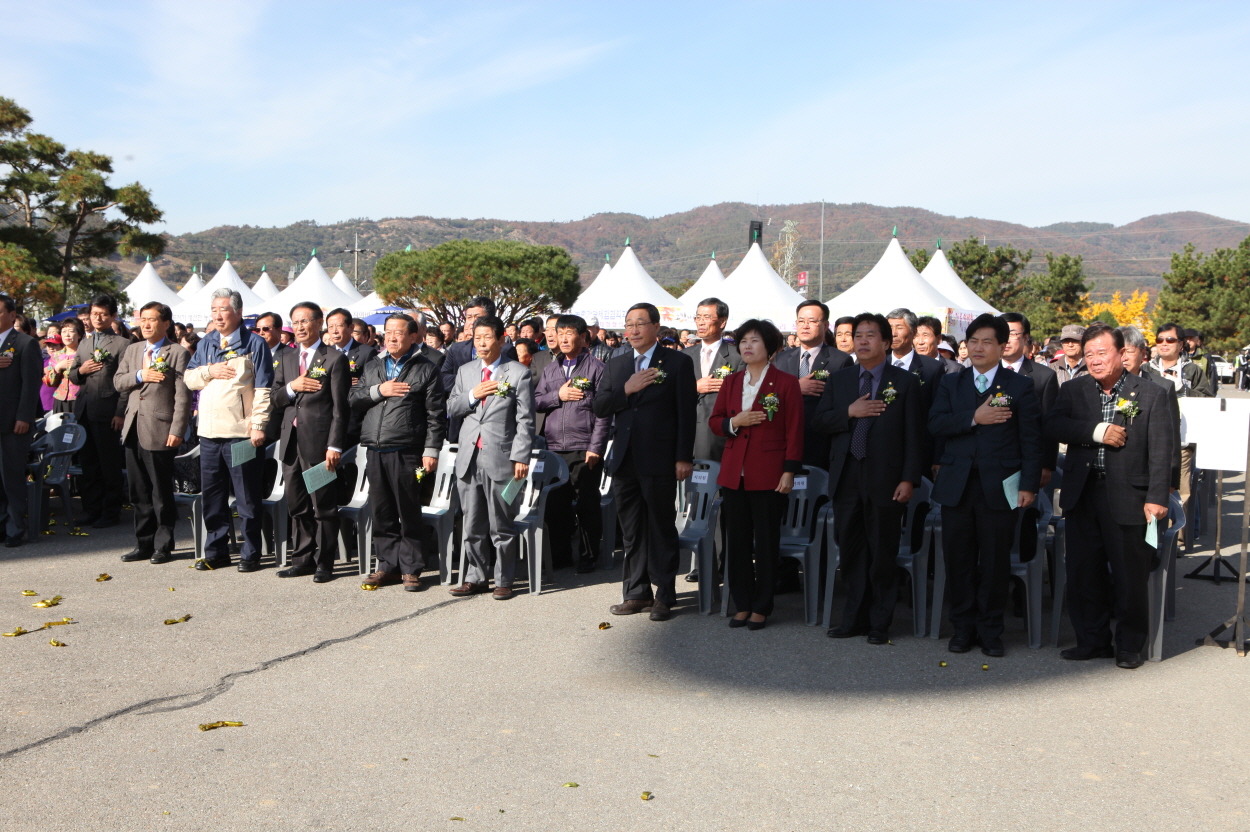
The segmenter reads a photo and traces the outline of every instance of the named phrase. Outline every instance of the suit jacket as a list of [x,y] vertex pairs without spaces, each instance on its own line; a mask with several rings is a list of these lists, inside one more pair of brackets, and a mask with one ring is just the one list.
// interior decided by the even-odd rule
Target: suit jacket
[[[419,349],[421,355],[440,369],[445,359],[445,354],[441,351],[434,349],[423,343]],[[378,352],[369,346],[368,349],[373,351],[370,357]]]
[[[963,496],[972,470],[977,469],[988,506],[1001,510],[1015,509],[1017,505],[1008,503],[1002,484],[1013,473],[1020,472],[1019,490],[1036,494],[1039,489],[1044,456],[1040,412],[1031,380],[1000,365],[989,389],[983,394],[976,392],[974,368],[964,368],[959,375],[943,376],[928,421],[928,427],[935,439],[935,458],[941,466],[934,483],[933,502],[949,506],[956,506]],[[974,413],[986,399],[998,395],[1008,396],[1012,418],[1000,425],[974,425]]]
[[[919,383],[914,375],[886,363],[875,399],[886,400],[886,390],[894,389],[894,399],[880,416],[874,417],[868,431],[865,470],[870,479],[869,488],[871,500],[878,505],[889,505],[898,486],[903,480],[919,485],[925,471],[923,454],[926,443],[925,416],[928,409]],[[848,409],[859,396],[861,367],[856,365],[840,370],[829,379],[809,428],[831,436],[829,466],[830,497],[835,496],[850,449],[852,434],[859,419],[849,418]]]
[[136,374],[145,369],[144,356],[148,345],[144,340],[129,346],[123,354],[112,383],[125,404],[125,420],[122,431],[123,441],[129,436],[132,429],[136,429],[138,446],[150,452],[172,450],[166,447],[167,437],[173,435],[184,439],[190,419],[192,400],[184,379],[185,370],[191,355],[183,346],[167,342],[157,350],[155,358],[163,358],[171,366],[160,382],[140,382]]
[[125,397],[119,396],[114,384],[114,378],[121,358],[131,344],[130,339],[111,333],[100,335],[100,348],[108,352],[109,356],[101,370],[84,376],[79,371],[79,367],[94,356],[93,335],[86,335],[77,349],[74,362],[67,374],[72,384],[79,385],[78,395],[74,403],[73,412],[80,423],[86,421],[108,421],[115,417],[124,417],[127,405]]
[[[921,355],[913,351],[911,363],[905,369],[921,381],[921,391],[929,407],[936,397],[938,383],[946,372],[946,367],[942,362],[936,359]],[[888,353],[886,360],[892,365],[895,359],[892,353]]]
[[764,399],[769,393],[778,396],[778,406],[772,418],[757,425],[739,428],[736,436],[731,431],[731,419],[742,411],[742,395],[746,370],[736,372],[727,377],[717,396],[710,420],[710,431],[725,441],[718,483],[726,488],[759,491],[775,490],[784,472],[797,473],[802,471],[804,422],[803,397],[796,378],[770,365],[755,398],[751,410],[765,412]]
[[[718,393],[697,394],[697,407],[694,458],[716,461],[720,461],[726,442],[722,435],[716,434],[711,430],[709,423],[718,398]],[[728,366],[733,373],[742,370],[744,364],[735,345],[722,339],[711,363],[712,370]],[[701,341],[682,351],[692,359],[696,382],[703,378],[701,356],[703,345]]]
[[[301,350],[297,348],[279,351],[271,397],[273,409],[271,420],[279,419],[281,424],[282,461],[292,465],[296,459],[296,449],[305,463],[313,465],[324,459],[326,450],[331,447],[343,451],[348,449],[347,436],[351,413],[349,394],[352,386],[348,356],[322,341],[313,353],[305,374],[313,376],[319,367],[326,372],[320,379],[321,388],[314,392],[295,392],[293,396],[288,393],[286,386],[300,376],[299,367]],[[294,430],[295,442],[290,441]]]
[[[462,480],[469,476],[474,458],[491,480],[513,479],[513,462],[529,463],[534,437],[534,416],[533,385],[529,368],[516,361],[502,359],[492,376],[493,380],[508,382],[512,387],[504,396],[492,395],[483,400],[472,398],[472,391],[482,380],[482,369],[479,359],[461,366],[456,375],[455,385],[448,400],[447,410],[450,417],[462,420],[459,441],[461,451],[456,456],[456,473]],[[483,446],[474,454],[473,450],[480,436]]]
[[1174,431],[1174,448],[1171,481],[1171,488],[1179,490],[1180,484],[1181,456],[1180,427],[1181,418],[1178,393],[1172,381],[1161,376],[1147,363],[1141,367],[1141,376],[1150,380],[1159,385],[1163,390],[1168,401],[1173,415]]
[[[460,366],[476,361],[476,349],[471,338],[465,341],[454,342],[446,346],[442,362],[437,368],[441,374],[443,389],[449,393],[454,389]],[[447,412],[450,419],[448,438],[453,443],[459,441],[460,419],[452,416],[449,407]],[[504,360],[517,361],[516,349],[506,340],[501,356]]]
[[[804,396],[805,427],[804,446],[804,464],[822,467],[828,465],[830,457],[830,438],[829,433],[812,429],[811,422],[821,400],[822,396]],[[810,372],[824,371],[832,374],[855,363],[851,356],[835,347],[826,344],[821,346],[816,359],[813,363]],[[794,347],[783,350],[774,360],[774,366],[798,378],[801,360],[801,347]]]
[[[37,341],[14,327],[0,345],[0,353],[12,353],[12,361],[9,366],[0,370],[0,389],[3,393],[0,397],[0,433],[11,433],[17,420],[33,425],[40,415],[40,389],[42,381],[42,354]],[[20,464],[25,465],[24,458]]]
[[[1033,383],[1035,397],[1043,423],[1047,415],[1053,407],[1059,388],[1058,378],[1054,370],[1025,357],[1018,373],[1030,379]],[[1043,467],[1053,471],[1057,465],[1058,443],[1043,438]]]
[[[1175,437],[1171,407],[1159,385],[1143,378],[1125,373],[1121,397],[1138,403],[1141,412],[1130,423],[1122,414],[1116,413],[1112,423],[1126,427],[1127,441],[1121,449],[1105,446],[1107,489],[1114,520],[1121,525],[1145,525],[1144,504],[1168,505]],[[1051,439],[1068,445],[1063,468],[1064,474],[1060,502],[1065,511],[1075,507],[1083,494],[1098,446],[1093,439],[1094,430],[1102,421],[1099,383],[1090,375],[1082,375],[1062,385],[1054,409],[1046,420],[1044,431]]]
[[[555,360],[555,353],[549,349],[540,351],[533,356],[529,367],[532,381],[536,390],[545,370]],[[546,412],[536,411],[535,416],[535,435],[545,436]]]
[[665,371],[666,377],[662,383],[653,383],[639,392],[627,397],[623,386],[634,373],[634,350],[610,359],[594,398],[593,408],[596,416],[615,417],[615,431],[612,455],[607,464],[609,473],[615,473],[631,450],[636,473],[646,476],[675,476],[675,463],[693,461],[697,397],[695,392],[693,362],[685,353],[657,345],[650,366]]

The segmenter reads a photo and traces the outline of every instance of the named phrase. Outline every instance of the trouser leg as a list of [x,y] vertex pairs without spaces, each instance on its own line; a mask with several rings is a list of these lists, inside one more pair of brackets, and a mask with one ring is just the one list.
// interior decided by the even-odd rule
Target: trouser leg
[[[242,464],[228,469],[235,496],[235,509],[239,518],[243,540],[240,552],[240,560],[259,560],[262,543],[261,537],[264,463],[265,459],[259,448],[257,456]],[[228,442],[225,449],[227,455],[226,460],[228,465],[230,449]]]
[[4,519],[5,534],[9,537],[25,537],[29,523],[40,524],[43,518],[26,518],[28,500],[26,480],[28,455],[30,446],[30,434],[17,434],[0,432],[0,514]]
[[[474,474],[484,500],[489,526],[489,534],[495,553],[494,581],[496,587],[511,587],[514,581],[516,560],[518,555],[519,541],[513,521],[520,504],[519,498],[510,504],[503,499],[503,491],[509,480],[493,480],[479,468]],[[542,552],[531,552],[529,556],[542,559]]]
[[756,574],[753,561],[755,550],[755,537],[753,533],[753,517],[749,507],[749,499],[745,490],[721,487],[721,493],[724,501],[722,507],[728,518],[729,528],[729,538],[726,553],[729,566],[729,593],[737,612],[751,612]]
[[1066,564],[1069,617],[1074,629],[1078,646],[1084,649],[1096,649],[1109,646],[1112,640],[1110,625],[1111,610],[1108,604],[1110,581],[1106,536],[1108,532],[1120,533],[1110,517],[1110,510],[1104,493],[1100,494],[1096,481],[1086,481],[1085,489],[1076,505],[1066,512]]
[[126,441],[125,450],[128,476],[129,498],[134,514],[134,527],[136,539],[136,549],[140,552],[150,555],[155,552],[155,539],[158,522],[153,501],[154,483],[148,466],[143,456],[145,452],[138,446],[137,438],[132,434]]
[[635,473],[631,459],[627,455],[614,476],[613,485],[615,490],[624,552],[623,573],[623,600],[652,600],[654,595],[647,570],[647,549],[649,542],[647,531],[649,525],[648,506],[642,495],[642,485]]
[[206,529],[204,552],[206,558],[229,558],[228,540],[230,517],[228,511],[229,484],[232,477],[228,474],[230,459],[230,440],[222,440],[200,437],[201,496],[204,524]]

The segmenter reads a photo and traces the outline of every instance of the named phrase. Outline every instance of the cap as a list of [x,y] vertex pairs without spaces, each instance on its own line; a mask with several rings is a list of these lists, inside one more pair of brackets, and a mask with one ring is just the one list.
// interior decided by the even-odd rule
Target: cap
[[1086,328],[1079,325],[1067,325],[1062,328],[1060,338],[1061,341],[1072,340],[1081,340],[1085,334]]
[[592,327],[598,327],[599,325],[598,321],[596,316],[591,316],[586,319],[587,326]]
[[62,345],[63,341],[58,331],[54,330],[50,330],[47,334],[45,340],[46,343],[51,344]]
[[937,349],[940,351],[945,351],[953,355],[955,354],[955,350],[950,344],[943,340],[937,344]]

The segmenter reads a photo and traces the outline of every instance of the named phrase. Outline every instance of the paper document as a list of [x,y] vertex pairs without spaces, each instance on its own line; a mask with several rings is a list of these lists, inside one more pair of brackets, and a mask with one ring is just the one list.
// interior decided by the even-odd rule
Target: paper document
[[1008,477],[1003,482],[1004,493],[1010,508],[1014,509],[1018,507],[1021,476],[1019,470]]
[[318,465],[312,467],[304,471],[302,474],[306,489],[309,494],[313,493],[337,479],[336,472],[330,470],[324,461]]
[[1147,544],[1156,549],[1158,548],[1158,519],[1151,519],[1147,526],[1145,537]]
[[526,479],[511,479],[502,491],[502,497],[506,503],[512,504],[523,490],[526,483]]
[[237,467],[255,458],[258,449],[251,443],[250,439],[244,439],[231,445],[231,467]]

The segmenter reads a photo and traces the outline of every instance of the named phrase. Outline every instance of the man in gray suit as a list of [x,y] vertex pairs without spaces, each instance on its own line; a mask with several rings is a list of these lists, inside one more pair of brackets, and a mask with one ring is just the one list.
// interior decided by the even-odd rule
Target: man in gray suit
[[139,315],[139,324],[145,340],[128,346],[120,362],[112,383],[126,404],[122,436],[125,449],[131,502],[135,512],[136,548],[120,559],[125,562],[148,560],[155,565],[172,560],[177,513],[174,498],[174,458],[188,426],[191,410],[191,396],[183,378],[190,357],[189,351],[169,340],[168,332],[172,319],[171,307],[152,301],[141,308]]
[[510,599],[518,544],[513,520],[519,506],[519,494],[513,494],[510,502],[502,494],[511,481],[526,479],[534,436],[533,386],[529,368],[501,356],[504,343],[504,324],[494,315],[482,315],[474,322],[473,341],[477,359],[459,366],[447,408],[449,418],[462,420],[456,469],[462,512],[467,565],[463,583],[451,589],[451,595],[464,596],[488,591],[489,548],[487,544],[488,534],[496,552],[494,599]]
[[[26,465],[31,438],[30,430],[39,415],[42,358],[38,342],[15,327],[17,315],[15,300],[0,294],[0,390],[5,391],[0,397],[0,521],[4,524],[5,546],[9,548],[20,546],[28,530],[26,515],[27,501]],[[30,518],[30,528],[37,528],[41,518]]]

